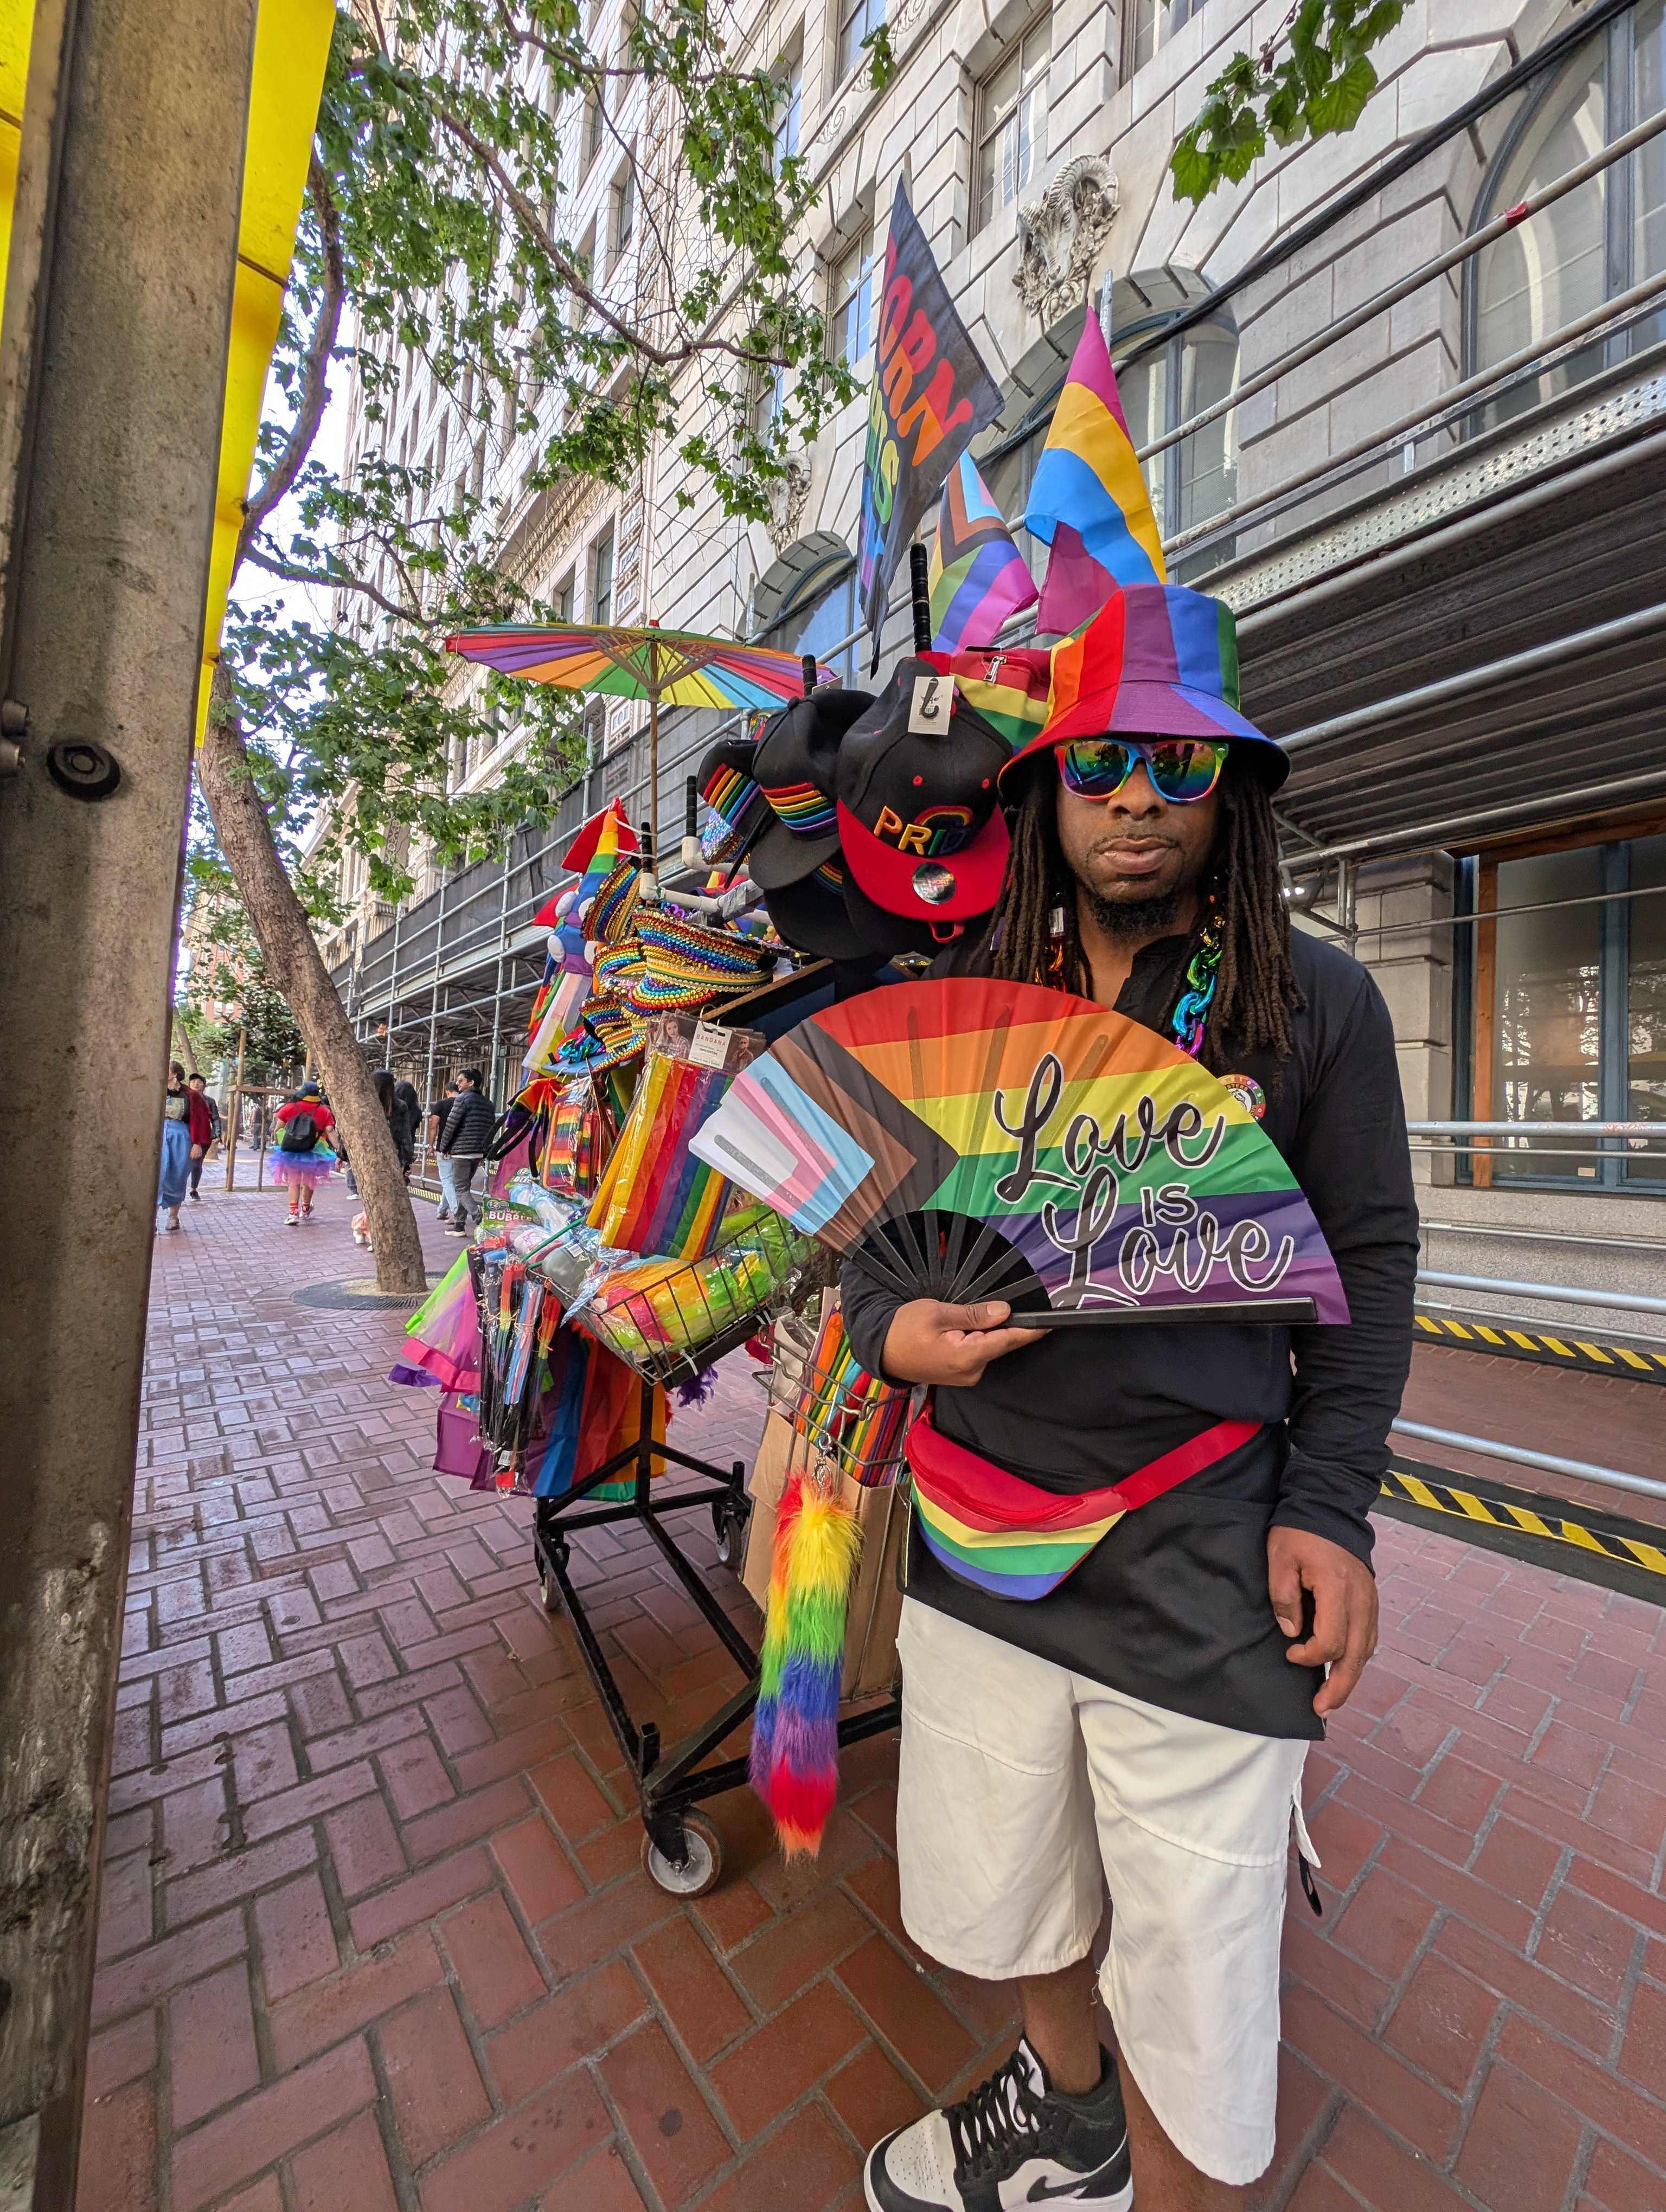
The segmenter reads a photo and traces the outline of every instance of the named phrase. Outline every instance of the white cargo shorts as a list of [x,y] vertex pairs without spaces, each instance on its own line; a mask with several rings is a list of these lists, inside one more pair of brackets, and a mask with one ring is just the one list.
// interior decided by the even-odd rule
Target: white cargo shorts
[[1003,1980],[1055,1972],[1090,1954],[1109,1887],[1113,1921],[1100,1984],[1124,2060],[1170,2141],[1195,2167],[1225,2184],[1252,2182],[1272,2160],[1280,2023],[1280,1952],[1292,1821],[1302,1852],[1316,1865],[1302,1819],[1299,1788],[1307,1742],[1259,1736],[1164,1711],[1019,1650],[908,1598],[898,1632],[903,1677],[897,1836],[903,1919],[911,1937],[937,1960],[974,1977]]

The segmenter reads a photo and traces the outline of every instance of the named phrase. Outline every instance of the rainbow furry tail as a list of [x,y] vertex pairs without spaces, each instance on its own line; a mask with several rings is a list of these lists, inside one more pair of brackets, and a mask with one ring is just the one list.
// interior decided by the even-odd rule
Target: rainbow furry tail
[[801,1473],[792,1474],[783,1496],[775,1529],[758,1697],[751,1742],[750,1772],[753,1787],[772,1815],[785,1855],[817,1854],[837,1791],[837,1711],[848,1598],[860,1541],[860,1528],[848,1508]]

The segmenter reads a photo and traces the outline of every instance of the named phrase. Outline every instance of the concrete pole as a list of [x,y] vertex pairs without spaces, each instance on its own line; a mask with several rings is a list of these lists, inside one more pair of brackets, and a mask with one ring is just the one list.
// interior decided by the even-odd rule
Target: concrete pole
[[256,0],[148,0],[141,6],[37,7],[0,366],[0,497],[9,556],[0,604],[0,726],[28,720],[17,772],[0,781],[0,1051],[9,1084],[8,1205],[0,1234],[0,1415],[6,1517],[0,1540],[0,2168],[29,2212],[73,2212],[113,1702],[126,1571],[183,840],[217,469]]

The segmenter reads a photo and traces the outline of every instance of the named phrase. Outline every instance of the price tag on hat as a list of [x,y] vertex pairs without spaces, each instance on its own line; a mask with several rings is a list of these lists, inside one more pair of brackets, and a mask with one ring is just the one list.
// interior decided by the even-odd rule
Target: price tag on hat
[[733,1033],[717,1025],[697,1020],[688,1053],[689,1062],[698,1066],[720,1070],[725,1066]]
[[915,678],[907,728],[909,733],[943,737],[947,732],[954,702],[954,684],[952,677],[926,673]]

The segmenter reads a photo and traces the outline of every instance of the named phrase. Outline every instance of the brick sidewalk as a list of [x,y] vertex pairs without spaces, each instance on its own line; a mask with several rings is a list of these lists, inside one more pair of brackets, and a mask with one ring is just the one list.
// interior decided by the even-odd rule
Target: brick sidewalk
[[[430,1472],[434,1398],[384,1384],[399,1319],[297,1305],[297,1286],[368,1271],[346,1235],[347,1194],[326,1191],[312,1230],[283,1231],[274,1196],[211,1190],[159,1248],[100,1936],[81,2212],[824,2212],[860,2203],[860,2154],[877,2133],[980,2075],[1011,2040],[1007,1993],[927,1966],[900,1936],[891,1839],[893,1741],[854,1753],[820,1864],[788,1875],[744,1792],[714,1801],[727,1871],[708,1899],[678,1905],[647,1881],[620,1763],[566,1628],[539,1609],[523,1504],[477,1497]],[[1658,1609],[1385,1522],[1379,1524],[1384,1645],[1356,1700],[1308,1764],[1306,1795],[1324,1868],[1324,1923],[1292,1892],[1279,2163],[1246,2203],[1294,2212],[1666,2212],[1666,1660]],[[634,1705],[674,1729],[722,1697],[735,1679],[690,1604],[639,1543],[597,1531],[579,1565]],[[678,1418],[679,1440],[718,1459],[746,1448],[761,1419],[756,1387],[739,1371],[711,1406]],[[700,1528],[689,1542],[756,1626]]]

